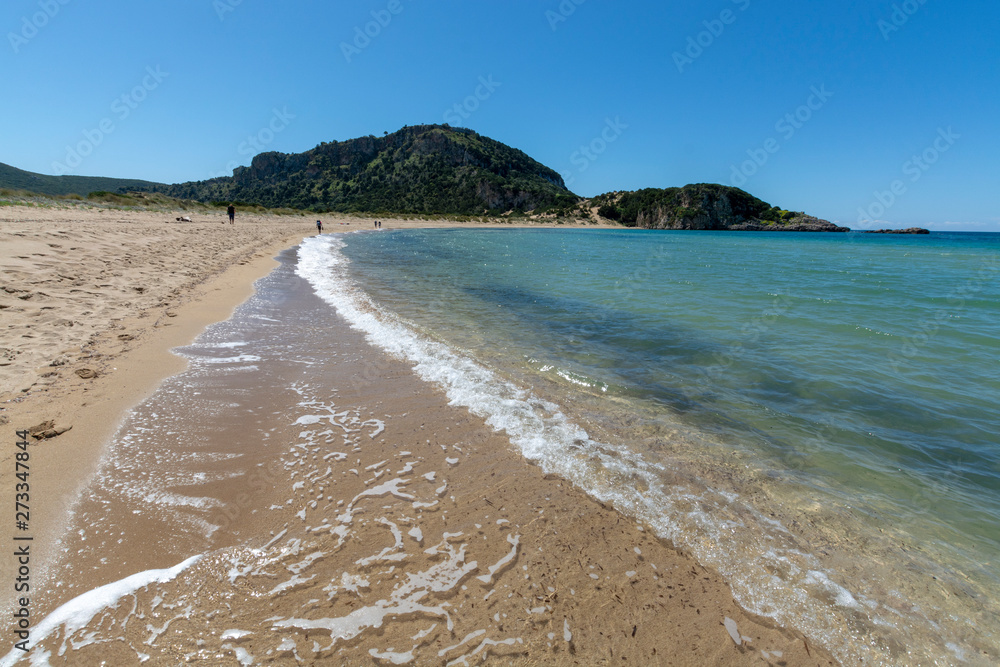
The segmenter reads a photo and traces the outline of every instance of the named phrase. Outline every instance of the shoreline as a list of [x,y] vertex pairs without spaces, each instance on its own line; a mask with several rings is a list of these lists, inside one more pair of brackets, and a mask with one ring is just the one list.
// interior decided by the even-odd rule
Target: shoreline
[[[778,628],[768,619],[756,618],[739,608],[721,578],[633,523],[613,509],[602,505],[560,478],[543,474],[540,468],[524,460],[508,446],[500,453],[498,444],[504,439],[462,409],[448,407],[441,392],[423,384],[401,362],[382,359],[373,364],[378,371],[366,392],[377,397],[391,392],[392,383],[423,388],[418,400],[431,413],[463,424],[463,434],[481,445],[467,448],[463,468],[476,470],[478,475],[461,474],[451,487],[459,498],[483,496],[482,475],[500,473],[501,479],[485,486],[512,508],[512,522],[523,526],[523,544],[530,543],[532,503],[546,506],[546,512],[576,513],[576,527],[559,528],[563,552],[595,551],[604,559],[622,558],[621,551],[642,551],[642,560],[660,563],[664,571],[676,571],[677,583],[686,577],[701,583],[702,595],[690,591],[681,609],[660,603],[663,631],[676,624],[688,629],[669,638],[673,646],[652,661],[696,662],[695,655],[711,655],[733,664],[758,662],[765,641],[784,647],[784,661],[833,662],[819,647],[810,648],[796,631]],[[272,255],[293,245],[292,238],[310,236],[307,219],[294,221],[308,231],[297,231],[252,252],[252,260],[230,263],[220,274],[204,280],[177,304],[169,307],[174,317],[159,316],[156,323],[144,330],[134,347],[114,353],[116,331],[128,331],[146,317],[120,321],[121,328],[107,329],[105,347],[96,347],[110,370],[93,380],[73,380],[14,404],[4,403],[10,422],[4,429],[25,428],[58,407],[62,419],[73,422],[74,430],[31,446],[35,482],[41,485],[33,490],[33,507],[49,524],[34,547],[47,543],[55,550],[56,516],[65,511],[90,479],[114,432],[131,409],[153,394],[165,379],[183,371],[189,363],[170,350],[193,340],[211,323],[227,319],[254,291],[254,281],[270,273],[276,265]],[[609,603],[633,602],[627,615],[635,615],[658,594],[634,589],[636,583],[627,581],[614,593],[596,594],[577,603],[595,616]],[[451,438],[439,428],[418,435],[423,419],[409,411],[391,421],[391,433],[417,448],[415,437]],[[741,631],[756,638],[752,645],[735,647],[722,622],[724,617],[734,617]],[[574,570],[561,556],[530,556],[557,569]],[[354,343],[353,352],[368,361],[381,353],[367,345]],[[572,661],[573,653],[557,655],[525,655],[525,660]],[[600,526],[607,546],[599,548],[584,537]],[[493,225],[417,224],[402,226],[497,228]],[[692,627],[700,640],[701,649],[684,656],[684,647],[692,644]],[[474,518],[462,518],[460,503],[448,510],[467,526]],[[578,587],[582,589],[588,578],[581,560]],[[607,638],[606,648],[620,646],[624,638]],[[551,530],[535,526],[536,541]],[[445,469],[452,465],[441,453],[438,464]],[[9,578],[10,559],[5,559],[3,576]],[[608,620],[594,618],[595,632]],[[9,480],[4,479],[4,494],[11,491]],[[348,363],[339,373],[352,373]],[[608,541],[609,528],[618,533]],[[59,462],[74,461],[69,469]]]
[[[253,282],[275,268],[274,254],[316,233],[312,217],[240,215],[235,229],[262,224],[282,228],[274,239],[235,245],[236,255],[219,268],[198,266],[189,259],[180,266],[192,279],[155,295],[151,308],[125,301],[107,317],[93,317],[85,322],[93,331],[86,339],[58,337],[44,352],[44,362],[57,357],[59,366],[42,365],[43,357],[34,358],[35,369],[14,363],[0,364],[0,426],[9,432],[12,446],[16,431],[54,420],[56,428],[73,427],[58,437],[37,441],[30,437],[32,460],[46,473],[36,478],[31,492],[35,521],[31,524],[35,538],[55,549],[77,498],[96,469],[103,451],[129,409],[153,393],[164,379],[183,370],[188,362],[170,350],[190,342],[210,324],[229,318],[235,308],[253,293]],[[234,228],[199,215],[194,223],[176,223],[187,211],[126,211],[113,209],[53,208],[13,206],[0,209],[0,241],[9,242],[10,256],[1,268],[13,268],[0,287],[17,299],[36,290],[34,276],[50,270],[24,261],[49,247],[77,249],[73,233],[68,240],[65,225],[80,224],[90,233],[96,225],[96,236],[78,244],[87,252],[100,255],[101,265],[117,266],[133,249],[113,246],[117,234],[135,235],[137,230],[116,226],[141,224],[140,235],[152,230],[225,232]],[[386,219],[387,229],[463,227],[502,228],[541,226]],[[337,214],[323,232],[371,231],[371,220]],[[72,284],[99,282],[105,275],[95,260]],[[13,506],[13,486],[5,480],[0,496]],[[6,448],[0,458],[5,472],[12,465],[13,452]],[[97,370],[97,378],[76,378],[71,372],[84,369]],[[0,334],[0,348],[7,350],[14,325]],[[0,596],[0,609],[9,609],[15,597],[8,592]],[[0,576],[10,580],[10,561],[0,561]],[[10,298],[0,311],[8,315],[17,302]],[[61,462],[73,460],[72,471],[61,470]],[[71,297],[61,293],[57,309]],[[39,572],[45,575],[48,557]]]

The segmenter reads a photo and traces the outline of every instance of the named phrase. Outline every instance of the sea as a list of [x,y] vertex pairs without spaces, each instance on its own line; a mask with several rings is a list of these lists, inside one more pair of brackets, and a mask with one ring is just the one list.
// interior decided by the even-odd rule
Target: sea
[[305,241],[298,268],[324,298],[375,344],[414,363],[418,374],[507,436],[523,453],[724,574],[743,608],[805,631],[846,662],[979,663],[1000,654],[1000,234],[934,232],[928,235],[816,234],[622,230],[434,229],[327,236]]
[[[439,649],[464,612],[483,600],[509,599],[513,564],[522,578],[518,534],[493,515],[472,536],[449,531],[432,547],[429,526],[444,519],[451,472],[472,465],[459,445],[441,440],[443,463],[432,465],[419,451],[399,451],[383,436],[405,417],[422,430],[420,404],[406,394],[412,381],[490,428],[517,452],[723,576],[743,609],[802,632],[845,664],[997,664],[1000,652],[1000,234],[942,233],[911,235],[716,232],[560,228],[386,229],[314,236],[279,255],[280,267],[257,283],[255,296],[180,352],[191,364],[126,415],[98,471],[77,502],[45,595],[67,601],[32,625],[33,652],[11,651],[0,664],[162,664],[167,654],[191,662],[309,664],[356,645],[362,634],[375,644],[365,656],[397,665],[444,659],[466,665],[521,644],[510,623],[463,629],[461,642]],[[359,537],[361,528],[384,532],[385,546]],[[570,620],[557,633],[571,642]],[[536,574],[523,564],[524,587]],[[357,400],[345,404],[345,381]]]

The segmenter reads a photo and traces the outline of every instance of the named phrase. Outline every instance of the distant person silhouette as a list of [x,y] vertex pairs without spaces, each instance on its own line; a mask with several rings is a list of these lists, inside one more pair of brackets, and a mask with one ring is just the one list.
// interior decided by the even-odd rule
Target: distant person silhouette
[[320,220],[316,220],[316,225],[318,232],[316,233],[321,234],[322,234],[323,228],[322,222]]
[[230,223],[230,224],[234,224],[235,215],[236,211],[234,205],[230,204],[228,207],[227,211]]

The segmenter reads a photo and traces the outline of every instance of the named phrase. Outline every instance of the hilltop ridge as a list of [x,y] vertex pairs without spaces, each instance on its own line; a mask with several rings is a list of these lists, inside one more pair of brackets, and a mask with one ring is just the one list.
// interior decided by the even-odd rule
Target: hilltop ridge
[[371,135],[341,142],[324,142],[309,151],[296,154],[265,152],[254,157],[249,167],[238,167],[230,177],[149,188],[172,196],[202,201],[232,200],[270,206],[286,206],[321,211],[474,214],[512,210],[526,211],[575,204],[579,198],[567,189],[561,175],[520,151],[472,131],[443,125],[408,126],[382,137]]
[[0,186],[58,196],[121,193],[156,193],[178,199],[215,205],[240,204],[248,206],[345,213],[481,216],[529,216],[542,222],[569,218],[595,221],[598,216],[630,228],[762,231],[844,231],[848,229],[806,214],[773,206],[736,187],[702,183],[677,187],[608,192],[586,200],[570,191],[559,173],[517,149],[473,131],[444,125],[405,126],[396,132],[325,143],[301,153],[264,152],[255,156],[248,167],[237,167],[230,176],[172,185],[141,180],[35,174],[0,164]]
[[80,176],[52,176],[22,170],[0,162],[0,188],[26,191],[45,195],[58,196],[74,194],[85,196],[92,192],[103,191],[113,192],[139,189],[161,185],[150,181],[132,179]]

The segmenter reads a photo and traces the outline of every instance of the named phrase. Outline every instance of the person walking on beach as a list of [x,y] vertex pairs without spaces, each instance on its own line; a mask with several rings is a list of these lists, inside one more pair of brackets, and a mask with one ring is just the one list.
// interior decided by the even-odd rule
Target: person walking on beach
[[236,210],[234,205],[230,204],[228,207],[227,211],[230,223],[230,224],[234,224],[235,214]]
[[316,225],[318,232],[316,233],[321,234],[322,234],[323,228],[321,220],[316,220]]

